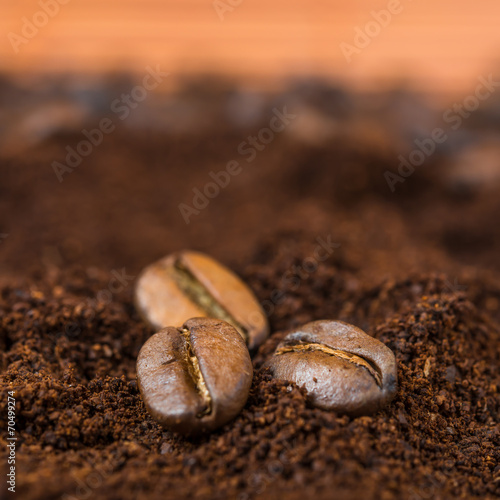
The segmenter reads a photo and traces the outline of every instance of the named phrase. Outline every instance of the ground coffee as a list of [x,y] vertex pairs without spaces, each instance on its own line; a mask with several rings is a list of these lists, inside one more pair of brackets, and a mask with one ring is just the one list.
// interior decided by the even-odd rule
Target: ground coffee
[[[87,94],[80,104],[94,100],[98,114],[72,131],[53,127],[53,136],[38,135],[39,143],[15,159],[1,159],[0,234],[0,362],[2,370],[0,392],[0,444],[5,452],[7,391],[16,392],[16,495],[26,500],[91,498],[96,500],[163,499],[170,494],[179,499],[286,499],[399,500],[497,499],[500,493],[500,349],[500,224],[500,183],[489,180],[456,188],[448,182],[456,151],[486,135],[498,137],[498,102],[489,100],[487,109],[477,111],[449,141],[391,193],[383,174],[398,171],[398,144],[412,143],[421,127],[441,126],[442,108],[433,114],[419,97],[401,89],[378,95],[352,96],[338,88],[307,82],[276,98],[249,99],[252,119],[232,123],[227,103],[242,102],[242,94],[204,79],[182,88],[180,97],[138,109],[60,184],[50,165],[102,118],[103,95],[113,97],[130,88],[130,81],[117,79],[106,93]],[[163,429],[147,412],[136,384],[136,360],[141,347],[155,332],[135,313],[132,278],[143,268],[171,251],[197,247],[231,266],[248,284],[265,308],[273,333],[260,347],[254,360],[254,379],[246,405],[236,419],[210,434],[187,440]],[[373,415],[354,418],[314,408],[296,384],[275,380],[263,366],[289,331],[318,318],[336,318],[358,326],[393,350],[398,364],[398,391],[392,403]],[[241,160],[242,173],[187,226],[176,207],[192,199],[192,188],[205,186],[211,170],[218,171],[234,158]],[[286,101],[297,123],[264,147],[251,165],[237,154],[238,143],[270,122],[266,111]],[[52,93],[41,103],[25,88],[1,79],[2,110],[17,113],[49,107]],[[333,243],[325,260],[315,259],[319,239]],[[326,115],[341,127],[326,127],[314,118]],[[36,84],[36,94],[52,87]],[[13,121],[2,120],[10,131]]]

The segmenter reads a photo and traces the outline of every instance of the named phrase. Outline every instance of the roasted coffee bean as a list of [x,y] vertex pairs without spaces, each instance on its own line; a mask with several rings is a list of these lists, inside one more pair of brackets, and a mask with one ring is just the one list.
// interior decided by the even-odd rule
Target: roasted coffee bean
[[167,429],[188,435],[194,435],[213,430],[223,425],[235,417],[246,403],[252,380],[252,364],[248,350],[243,340],[234,327],[224,321],[208,318],[194,318],[187,321],[182,328],[168,327],[153,335],[142,347],[137,360],[137,378],[141,394],[147,409],[154,419]]
[[268,335],[269,331],[266,316],[252,292],[236,275],[215,260],[201,253],[189,251],[184,251],[166,257],[152,264],[144,270],[138,280],[135,292],[136,307],[147,323],[157,330],[169,325],[179,325],[193,317],[211,317],[226,321],[237,329],[251,350],[259,346]]
[[300,386],[304,386],[313,405],[319,408],[336,411],[352,415],[365,415],[376,411],[393,399],[397,386],[397,374],[395,357],[392,351],[381,342],[371,337],[355,326],[339,321],[322,320],[309,323],[289,334],[285,338],[278,346],[273,356],[267,364],[275,378],[294,382]]

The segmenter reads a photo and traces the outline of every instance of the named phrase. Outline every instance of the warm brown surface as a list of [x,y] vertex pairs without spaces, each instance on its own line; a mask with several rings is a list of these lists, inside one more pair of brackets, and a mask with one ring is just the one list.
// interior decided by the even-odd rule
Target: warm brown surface
[[361,28],[373,20],[371,12],[383,10],[398,0],[369,0],[305,2],[301,0],[276,0],[272,2],[261,0],[215,0],[226,5],[239,4],[221,20],[213,6],[214,0],[165,1],[153,0],[69,0],[55,17],[15,53],[7,37],[9,33],[21,34],[24,16],[31,20],[40,9],[39,0],[19,0],[15,2],[3,2],[0,20],[0,70],[74,72],[132,70],[143,74],[145,66],[159,64],[174,76],[201,71],[234,74],[247,80],[279,78],[290,75],[318,74],[341,79],[357,86],[373,87],[377,80],[408,79],[420,87],[431,90],[469,92],[477,77],[498,67],[500,36],[498,28],[499,6],[497,0],[482,0],[480,4],[464,0],[442,0],[435,2],[400,0],[401,13],[394,15],[386,27],[348,63],[340,46],[342,42],[353,44],[357,26]]
[[[0,300],[1,408],[5,408],[7,387],[17,391],[17,493],[22,499],[74,498],[116,499],[141,498],[225,498],[450,499],[495,499],[500,492],[499,376],[500,294],[500,185],[496,176],[457,183],[448,155],[456,143],[452,142],[391,193],[382,174],[387,169],[395,170],[400,126],[389,133],[380,124],[389,122],[378,115],[358,121],[362,107],[342,94],[313,91],[317,103],[298,113],[316,122],[311,109],[341,117],[343,126],[325,139],[328,128],[291,128],[277,137],[249,165],[237,152],[238,144],[270,120],[265,111],[259,122],[241,128],[228,120],[220,94],[198,91],[190,93],[194,108],[203,111],[188,134],[174,128],[153,128],[146,132],[122,126],[59,184],[50,165],[54,159],[63,159],[65,146],[80,141],[80,132],[58,132],[19,156],[1,160],[0,232],[9,234],[0,243],[2,270]],[[153,333],[134,311],[132,280],[119,287],[111,271],[125,269],[127,275],[136,276],[142,267],[170,252],[186,247],[205,251],[236,271],[252,288],[268,313],[273,335],[254,360],[255,375],[249,400],[240,417],[219,431],[197,441],[187,441],[162,430],[146,412],[135,383],[135,361],[140,348]],[[391,404],[375,416],[352,419],[309,407],[300,388],[270,380],[261,367],[289,328],[321,318],[340,319],[360,327],[392,348],[398,362],[399,391]],[[229,160],[238,158],[246,168],[187,226],[176,205],[191,201],[193,187],[204,187],[211,170],[222,170]],[[309,273],[293,267],[310,264],[320,238],[335,244],[330,256]],[[394,105],[414,102],[400,93],[381,106],[395,120]],[[481,114],[470,125],[487,134],[489,115]],[[0,419],[0,445],[4,449],[5,419]]]

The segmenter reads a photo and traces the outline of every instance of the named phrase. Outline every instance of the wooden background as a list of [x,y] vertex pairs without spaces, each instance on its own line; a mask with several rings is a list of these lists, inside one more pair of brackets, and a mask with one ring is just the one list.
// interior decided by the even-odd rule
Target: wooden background
[[[454,0],[400,0],[403,10],[348,64],[340,48],[341,42],[353,43],[355,26],[364,26],[371,18],[371,11],[387,8],[388,0],[315,0],[244,0],[221,20],[214,9],[213,0],[71,0],[26,44],[15,54],[8,33],[21,34],[23,16],[31,20],[40,7],[39,0],[1,0],[0,32],[2,36],[0,47],[0,71],[19,72],[99,72],[118,69],[143,72],[146,65],[157,64],[174,75],[195,72],[224,73],[242,77],[246,82],[277,81],[288,75],[319,74],[343,80],[359,87],[367,87],[396,79],[409,81],[422,88],[446,91],[472,87],[478,76],[488,74],[496,67],[500,50],[500,2],[496,0],[466,1]],[[229,4],[238,0],[220,0]]]

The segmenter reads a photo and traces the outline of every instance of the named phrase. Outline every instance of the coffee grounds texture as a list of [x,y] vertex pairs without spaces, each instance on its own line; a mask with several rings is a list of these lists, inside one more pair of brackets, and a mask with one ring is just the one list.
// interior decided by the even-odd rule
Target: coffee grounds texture
[[[2,159],[2,233],[9,233],[0,245],[3,273],[0,283],[1,408],[6,408],[8,390],[16,391],[16,492],[22,499],[91,498],[306,499],[496,499],[500,494],[499,246],[500,185],[466,195],[449,192],[445,167],[434,157],[435,168],[424,168],[392,194],[384,183],[383,170],[397,168],[397,158],[378,137],[365,136],[312,144],[287,135],[279,137],[188,225],[177,211],[178,202],[190,202],[191,189],[210,180],[207,173],[235,157],[238,143],[253,130],[237,131],[221,122],[210,133],[162,134],[119,129],[83,164],[58,184],[49,162],[80,137],[77,133],[59,132],[19,157]],[[154,332],[142,322],[133,306],[133,283],[142,266],[181,247],[206,251],[231,267],[251,286],[269,317],[272,334],[253,358],[255,374],[248,402],[239,417],[219,430],[197,439],[185,439],[162,429],[147,413],[137,388],[135,364],[140,347]],[[263,366],[287,331],[316,319],[339,319],[360,327],[392,348],[398,363],[399,390],[393,402],[375,415],[353,418],[312,408],[303,389],[289,383],[273,380]],[[0,442],[5,455],[6,417],[0,420]],[[322,241],[322,260],[313,260]]]

